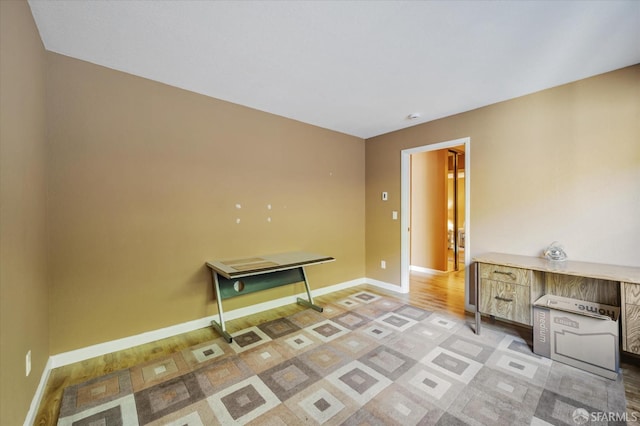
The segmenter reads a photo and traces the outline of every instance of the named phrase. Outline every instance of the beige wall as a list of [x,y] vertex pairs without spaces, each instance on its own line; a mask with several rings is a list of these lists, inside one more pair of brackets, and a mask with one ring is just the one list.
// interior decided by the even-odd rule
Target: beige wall
[[[307,268],[313,289],[364,277],[364,140],[224,102],[49,52],[48,57],[48,117],[50,129],[51,160],[49,197],[51,240],[51,350],[54,354],[212,315],[216,310],[205,260],[226,259],[295,250],[311,251],[334,256],[337,262]],[[301,284],[225,301],[226,310],[303,291]]]
[[[49,339],[48,316],[49,293],[46,264],[46,220],[45,215],[46,179],[45,53],[28,5],[22,1],[4,1],[0,2],[0,277],[0,425],[18,425],[23,423],[49,355]],[[29,377],[25,377],[25,356],[28,350],[32,350],[32,370]]]
[[447,218],[448,214],[447,203],[448,198],[447,159],[447,149],[413,154],[411,160],[411,236],[410,265],[435,270],[446,271],[448,267],[447,254]]
[[[546,245],[555,240],[562,242],[570,258],[578,260],[640,266],[637,246],[640,238],[640,87],[640,65],[631,67],[370,139],[366,143],[366,224],[367,276],[400,285],[400,222],[388,220],[387,210],[400,210],[400,152],[404,149],[467,137],[471,138],[470,200],[471,220],[467,243],[471,245],[471,255],[494,251],[537,256]],[[389,190],[389,202],[384,205],[376,194]],[[378,263],[381,258],[387,258],[387,269],[381,270]]]
[[[205,260],[293,250],[315,251],[335,256],[338,261],[308,269],[313,288],[318,288],[365,276],[399,285],[400,221],[391,220],[391,211],[400,211],[400,150],[470,136],[471,154],[471,255],[495,250],[536,256],[552,240],[561,240],[572,259],[640,266],[637,247],[640,236],[640,65],[374,138],[367,141],[234,105],[51,53],[45,54],[26,1],[0,1],[0,233],[0,402],[0,424],[21,424],[49,355],[164,327],[216,313]],[[302,291],[299,284],[229,301],[229,309]],[[24,355],[31,348],[34,366],[30,377],[24,378]],[[381,201],[380,192],[389,192],[389,201]],[[380,270],[380,259],[388,262],[386,270]]]

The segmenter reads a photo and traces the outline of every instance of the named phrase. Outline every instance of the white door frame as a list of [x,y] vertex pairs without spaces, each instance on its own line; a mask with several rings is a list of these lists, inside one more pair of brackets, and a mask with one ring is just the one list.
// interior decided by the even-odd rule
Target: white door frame
[[401,292],[408,293],[410,288],[410,214],[411,192],[411,155],[424,152],[451,148],[457,146],[464,145],[465,149],[465,253],[464,257],[465,277],[465,310],[471,311],[475,311],[475,307],[469,303],[467,295],[469,294],[469,279],[470,271],[467,270],[467,266],[470,265],[470,244],[471,240],[470,235],[470,163],[470,148],[471,141],[470,137],[464,138],[407,149],[401,151]]

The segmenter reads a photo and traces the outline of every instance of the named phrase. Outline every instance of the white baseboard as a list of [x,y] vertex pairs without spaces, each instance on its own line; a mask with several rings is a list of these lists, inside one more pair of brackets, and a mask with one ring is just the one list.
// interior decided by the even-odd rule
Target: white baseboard
[[449,273],[447,271],[433,270],[435,269],[426,268],[414,265],[410,265],[410,271],[424,274],[435,275],[445,275]]
[[50,356],[41,375],[40,381],[33,398],[23,426],[30,426],[34,424],[36,419],[37,411],[40,405],[49,376],[52,369],[52,359]]
[[[41,401],[48,378],[52,369],[100,356],[191,331],[210,326],[212,320],[218,317],[214,315],[152,331],[90,346],[50,356],[41,377],[40,383],[34,396],[25,422],[25,426],[33,424]],[[289,296],[225,312],[225,321],[231,320],[290,304],[295,303],[298,297],[306,298],[306,293],[301,293],[293,296]],[[391,291],[402,293],[400,286],[369,278],[361,278],[313,290],[311,294],[315,297],[325,295],[337,291],[364,284],[370,284]]]
[[[210,326],[212,320],[218,318],[214,315],[152,331],[90,346],[50,356],[51,368],[55,368],[114,352],[126,349],[143,344]],[[297,297],[305,298],[307,293],[301,293],[293,296],[289,296],[225,312],[225,321],[232,320],[297,302]],[[312,290],[312,295],[316,297],[366,283],[372,281],[364,278],[360,278],[330,286]]]
[[385,282],[370,278],[366,278],[366,283],[369,284],[379,287],[383,289],[399,293],[408,293],[408,289],[403,289],[401,286]]

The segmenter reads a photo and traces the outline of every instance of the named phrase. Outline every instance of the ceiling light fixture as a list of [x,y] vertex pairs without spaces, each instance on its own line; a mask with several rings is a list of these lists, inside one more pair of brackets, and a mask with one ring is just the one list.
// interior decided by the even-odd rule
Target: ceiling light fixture
[[420,116],[420,114],[418,113],[412,113],[407,116],[407,119],[412,120],[418,119]]

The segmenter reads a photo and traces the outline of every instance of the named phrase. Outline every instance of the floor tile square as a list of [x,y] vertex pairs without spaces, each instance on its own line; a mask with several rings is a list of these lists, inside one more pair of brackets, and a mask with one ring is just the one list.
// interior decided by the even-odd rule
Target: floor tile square
[[206,426],[219,424],[214,414],[206,400],[202,400],[198,402],[187,406],[158,419],[146,424],[146,426]]
[[573,418],[583,420],[579,416],[586,412],[588,416],[586,421],[589,421],[590,415],[599,411],[594,407],[588,406],[569,397],[557,394],[548,390],[544,390],[537,405],[535,413],[535,417],[544,421],[550,424],[558,424],[567,425],[578,424]]
[[286,318],[281,318],[265,323],[258,325],[258,327],[261,330],[272,339],[275,339],[295,332],[301,329],[297,325],[290,321]]
[[56,426],[90,426],[103,424],[107,425],[138,426],[138,415],[134,396],[131,394],[71,415],[59,418]]
[[308,333],[324,342],[328,342],[346,334],[351,330],[331,320],[326,320],[306,328],[305,331]]
[[280,401],[285,401],[295,394],[319,380],[320,376],[311,368],[297,358],[293,358],[263,372],[259,376],[263,383],[267,385]]
[[379,346],[379,347],[363,356],[359,358],[359,361],[370,367],[391,380],[395,380],[415,365],[416,361],[409,357],[386,346]]
[[335,302],[335,303],[343,308],[347,309],[351,309],[355,307],[360,306],[362,302],[355,300],[351,298],[346,298]]
[[422,319],[422,323],[437,327],[446,332],[453,333],[463,327],[465,321],[455,318],[453,318],[447,315],[439,314],[434,313],[423,320]]
[[223,424],[244,424],[256,419],[263,414],[276,407],[280,402],[276,395],[256,376],[252,376],[221,391],[206,399],[207,400],[218,420]]
[[364,406],[364,410],[368,411],[373,419],[375,419],[373,424],[388,425],[395,425],[399,426],[421,424],[435,424],[435,421],[442,415],[443,411],[424,398],[420,398],[403,387],[396,384],[393,384],[381,392]]
[[331,321],[335,322],[349,329],[354,330],[370,322],[370,319],[357,313],[354,311],[350,311],[343,314],[333,317]]
[[324,377],[350,361],[350,357],[345,353],[328,344],[326,344],[306,352],[298,356],[298,359],[316,372],[320,377]]
[[329,345],[351,356],[351,358],[356,359],[377,347],[380,343],[377,338],[373,338],[363,331],[359,329],[358,331],[352,332],[338,338],[330,342]]
[[[294,314],[287,318],[297,326],[302,329],[319,322],[323,321],[327,318],[320,313],[312,309],[305,309],[305,310]],[[323,307],[323,313],[326,309],[326,307]]]
[[131,380],[134,392],[140,391],[173,378],[178,377],[191,371],[189,366],[184,359],[181,352],[177,352],[167,357],[151,361],[141,365],[130,368]]
[[403,387],[415,395],[421,398],[425,398],[439,408],[446,411],[451,404],[458,396],[466,386],[465,384],[429,367],[421,363],[417,363],[403,375],[394,382]]
[[231,334],[232,338],[231,348],[237,353],[240,353],[249,350],[272,340],[269,336],[258,327],[254,326]]
[[247,426],[283,426],[296,425],[300,424],[300,419],[284,404],[277,405],[277,406],[262,414],[257,418],[247,423]]
[[196,378],[205,395],[209,396],[227,387],[246,379],[255,373],[239,356],[233,356],[214,363],[209,364],[202,368],[194,372]]
[[310,333],[306,330],[298,333],[292,334],[276,342],[283,350],[283,353],[289,354],[289,358],[296,356],[320,345],[323,343],[315,333]]
[[483,364],[487,361],[496,348],[485,345],[480,342],[466,339],[461,337],[459,334],[454,334],[449,337],[439,345],[440,347]]
[[401,315],[394,312],[390,312],[375,319],[375,322],[379,323],[396,331],[403,332],[418,323],[417,321],[407,317]]
[[432,314],[432,312],[408,305],[403,306],[398,308],[394,310],[394,312],[405,317],[407,317],[417,321],[423,320]]
[[212,341],[199,344],[183,350],[182,349],[181,353],[188,366],[192,369],[199,368],[208,363],[218,361],[229,356],[235,355],[235,353],[222,337]]
[[360,332],[381,342],[382,342],[395,336],[399,333],[389,327],[386,327],[379,323],[374,322],[372,325],[363,327],[363,328]]
[[60,417],[64,417],[95,407],[103,405],[109,402],[132,394],[133,390],[129,370],[122,370],[78,384],[66,387],[63,393],[63,399],[60,408]]
[[260,373],[268,369],[285,361],[290,358],[287,352],[276,342],[269,342],[264,344],[243,352],[238,355],[240,359],[244,361],[251,369],[255,373]]
[[336,387],[360,404],[364,405],[381,391],[392,383],[392,381],[359,361],[352,361],[326,377],[326,380],[330,382]]
[[293,425],[341,425],[352,414],[359,408],[358,404],[326,380],[320,380],[289,399],[284,403],[297,417],[299,421],[289,424]]
[[172,412],[181,409],[198,401],[204,399],[205,396],[194,374],[190,373],[169,380],[135,393],[135,398],[138,415],[141,423],[144,424],[163,417]]
[[437,347],[420,360],[421,363],[448,376],[467,384],[471,381],[482,367],[482,364],[465,357],[454,352],[449,351],[441,347]]
[[373,293],[372,293],[364,291],[351,295],[350,298],[351,298],[358,301],[358,302],[368,304],[375,302],[381,299],[382,297]]
[[513,351],[496,350],[491,355],[484,365],[503,374],[505,373],[526,381],[534,385],[542,388],[546,382],[550,371],[550,366],[540,362],[536,359]]
[[[384,340],[383,344],[387,347],[391,348],[415,360],[419,360],[432,350],[437,347],[437,344],[427,337],[419,333],[411,332],[407,332],[394,335],[388,339]],[[422,329],[423,325],[419,324],[410,329],[413,331],[417,328]]]

